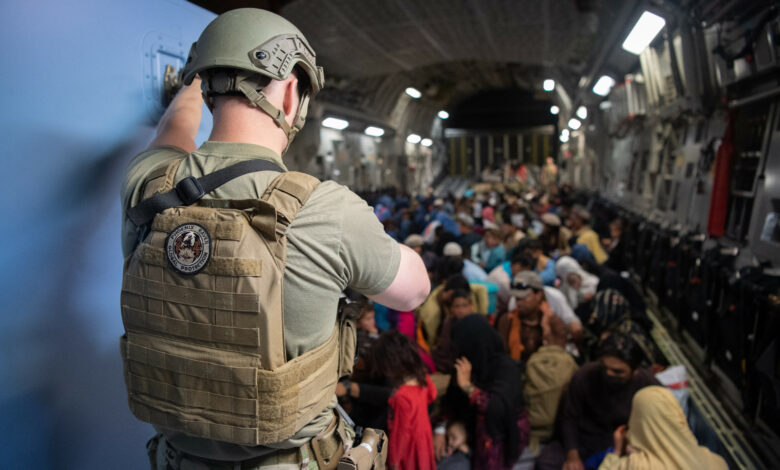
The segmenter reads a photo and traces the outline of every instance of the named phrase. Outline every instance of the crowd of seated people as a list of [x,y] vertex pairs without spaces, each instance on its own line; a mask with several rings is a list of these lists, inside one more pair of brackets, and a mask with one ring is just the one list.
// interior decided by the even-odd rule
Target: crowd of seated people
[[550,469],[697,468],[693,462],[708,462],[707,468],[727,468],[722,458],[697,445],[679,406],[653,376],[666,366],[649,334],[651,326],[642,296],[626,272],[621,219],[593,227],[586,203],[569,188],[548,184],[545,191],[468,191],[461,197],[408,196],[393,190],[364,195],[390,235],[421,255],[433,284],[428,299],[413,312],[396,312],[364,299],[356,299],[359,353],[353,375],[338,384],[338,399],[358,426],[387,429],[389,440],[387,467],[391,469]]

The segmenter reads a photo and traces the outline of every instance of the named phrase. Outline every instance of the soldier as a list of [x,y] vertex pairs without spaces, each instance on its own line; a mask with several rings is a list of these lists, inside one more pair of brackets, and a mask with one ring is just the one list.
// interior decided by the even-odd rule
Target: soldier
[[[338,294],[347,286],[388,307],[403,311],[415,309],[427,296],[431,287],[422,261],[416,253],[387,236],[369,206],[346,187],[286,170],[282,156],[304,123],[309,101],[323,87],[323,70],[316,65],[314,52],[298,28],[279,16],[259,9],[239,9],[222,14],[208,25],[191,50],[182,74],[185,85],[164,114],[150,147],[132,160],[122,189],[124,270],[122,312],[126,333],[121,343],[130,407],[135,416],[154,425],[159,433],[147,444],[152,468],[335,468],[352,439],[351,430],[334,411],[337,378],[349,374],[354,358],[354,329],[348,319],[337,317]],[[209,140],[197,149],[195,143],[204,98],[215,120]],[[359,450],[381,450],[364,443]]]

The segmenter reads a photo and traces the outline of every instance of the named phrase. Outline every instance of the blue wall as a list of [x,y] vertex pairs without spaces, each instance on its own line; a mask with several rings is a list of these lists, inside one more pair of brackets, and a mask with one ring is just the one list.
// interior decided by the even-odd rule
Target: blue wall
[[[120,245],[119,185],[128,160],[151,140],[160,109],[150,91],[160,89],[145,78],[151,67],[154,49],[182,50],[182,56],[214,14],[181,0],[143,0],[116,2],[89,0],[62,1],[47,0],[30,2],[0,1],[0,103],[0,135],[4,144],[0,177],[2,215],[0,263],[0,468],[138,469],[147,466],[144,444],[154,430],[133,418],[127,407],[118,344],[122,329],[119,308],[122,261]],[[206,111],[198,141],[203,141],[212,123]]]

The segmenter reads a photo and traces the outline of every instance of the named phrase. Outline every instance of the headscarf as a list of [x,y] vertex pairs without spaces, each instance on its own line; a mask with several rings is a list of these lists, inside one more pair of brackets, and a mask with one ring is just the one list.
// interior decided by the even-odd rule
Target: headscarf
[[523,405],[523,393],[522,374],[519,365],[504,353],[502,338],[481,314],[472,314],[458,320],[454,327],[452,339],[456,358],[464,355],[472,365],[472,380],[475,386],[488,393],[490,397],[486,413],[486,425],[488,433],[492,438],[503,440],[505,452],[505,462],[514,462],[519,456],[520,433],[517,422],[519,411]]
[[706,468],[710,470],[724,470],[728,468],[723,458],[709,451],[706,447],[700,446],[689,428],[684,414],[679,404],[670,391],[661,386],[649,386],[643,388],[635,394],[632,403],[632,411],[629,419],[627,436],[628,444],[637,450],[637,452],[622,458],[617,468],[627,468],[639,470],[650,469],[691,469]]
[[[563,256],[557,260],[555,268],[556,276],[561,279],[562,283],[560,289],[566,298],[570,306],[574,309],[580,304],[580,295],[595,294],[599,283],[599,278],[585,271],[576,260],[569,256]],[[579,290],[575,289],[568,283],[567,276],[572,273],[577,274],[581,279],[581,285]]]

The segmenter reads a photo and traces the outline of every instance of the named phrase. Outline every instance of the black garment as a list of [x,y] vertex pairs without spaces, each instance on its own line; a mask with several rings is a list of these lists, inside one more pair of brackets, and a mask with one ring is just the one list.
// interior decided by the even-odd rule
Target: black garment
[[471,453],[466,454],[460,451],[457,451],[446,457],[437,463],[436,470],[471,470]]
[[652,326],[647,317],[646,312],[646,305],[642,297],[629,279],[623,277],[612,269],[604,266],[595,267],[593,273],[599,277],[599,283],[597,287],[597,291],[613,289],[619,292],[629,302],[632,319],[638,322],[645,328],[649,330]]
[[595,453],[602,451],[613,445],[613,434],[616,428],[628,422],[633,396],[641,388],[651,385],[660,385],[649,370],[639,368],[628,384],[618,389],[611,388],[604,378],[603,370],[599,362],[592,362],[582,366],[573,376],[565,399],[562,413],[562,437],[564,450],[578,449],[582,460]]
[[[453,330],[452,339],[455,358],[465,357],[472,363],[472,381],[475,386],[488,393],[490,398],[485,418],[488,434],[493,438],[505,442],[505,462],[514,462],[519,456],[520,433],[517,423],[518,412],[523,406],[523,384],[521,367],[504,352],[503,343],[499,335],[481,314],[473,314],[456,321]],[[456,372],[453,372],[445,400],[445,406],[451,410],[470,409],[468,399],[457,386]],[[473,416],[467,416],[465,422],[473,424]]]
[[482,237],[478,234],[471,232],[472,233],[463,234],[458,237],[457,241],[463,249],[466,254],[470,255],[470,250],[472,245],[481,241]]
[[350,398],[351,403],[350,416],[357,425],[368,428],[382,429],[387,430],[388,401],[394,390],[394,385],[388,380],[384,378],[377,378],[367,382],[359,383],[360,395],[358,398]]
[[610,250],[608,254],[608,258],[604,265],[614,271],[619,273],[627,270],[626,253],[625,245],[622,241],[618,241],[617,245]]
[[436,241],[434,244],[433,250],[439,257],[443,256],[443,249],[446,244],[450,242],[457,242],[456,236],[448,231],[447,231],[442,228],[441,233],[437,234]]
[[357,341],[358,357],[361,358],[367,359],[371,348],[378,338],[379,336],[378,334],[372,333],[362,330],[357,330]]
[[431,357],[435,365],[437,371],[445,373],[452,373],[455,358],[452,343],[452,333],[453,327],[457,320],[454,316],[449,316],[443,320],[440,327],[437,347],[431,353]]

